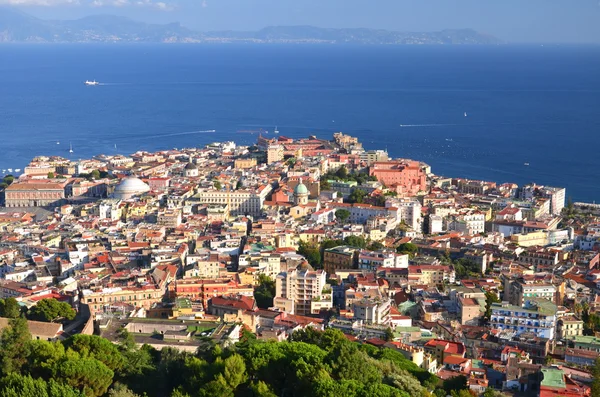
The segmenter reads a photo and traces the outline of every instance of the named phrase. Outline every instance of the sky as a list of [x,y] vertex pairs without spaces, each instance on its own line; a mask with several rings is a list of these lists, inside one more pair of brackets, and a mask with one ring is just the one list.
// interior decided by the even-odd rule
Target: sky
[[37,17],[45,19],[72,19],[94,14],[116,14],[151,23],[179,22],[185,26],[198,31],[221,30],[257,30],[266,26],[279,25],[310,25],[335,28],[352,27],[378,28],[401,31],[435,31],[450,28],[470,28],[493,35],[510,42],[533,43],[600,43],[600,0],[0,0],[0,4],[12,4]]

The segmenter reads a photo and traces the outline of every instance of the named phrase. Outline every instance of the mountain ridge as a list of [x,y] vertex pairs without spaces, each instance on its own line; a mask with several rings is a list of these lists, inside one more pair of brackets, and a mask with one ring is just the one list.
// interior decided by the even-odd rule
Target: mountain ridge
[[0,42],[29,43],[91,43],[95,42],[160,43],[242,42],[263,43],[311,43],[395,45],[406,44],[499,44],[503,42],[492,36],[480,33],[472,29],[448,29],[436,32],[404,32],[381,29],[359,28],[322,28],[308,25],[288,26],[269,26],[256,31],[236,31],[230,30],[201,32],[186,28],[178,22],[166,24],[150,24],[133,20],[127,17],[105,14],[92,15],[73,20],[45,20],[37,18],[12,7],[0,7]]

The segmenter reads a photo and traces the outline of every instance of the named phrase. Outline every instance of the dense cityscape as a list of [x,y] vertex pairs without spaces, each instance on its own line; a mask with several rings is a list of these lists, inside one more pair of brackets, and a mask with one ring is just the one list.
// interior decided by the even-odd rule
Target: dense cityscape
[[335,132],[331,140],[314,137],[293,139],[272,132],[261,135],[253,146],[240,146],[233,142],[213,143],[205,147],[116,155],[99,155],[87,160],[44,155],[34,158],[18,177],[7,175],[0,183],[3,207],[0,212],[0,304],[2,396],[24,395],[17,390],[29,390],[31,395],[142,396],[325,396],[346,394],[356,396],[597,396],[600,347],[600,205],[570,201],[565,187],[492,182],[436,175],[429,165],[416,160],[393,158],[384,150],[365,150],[356,137]]

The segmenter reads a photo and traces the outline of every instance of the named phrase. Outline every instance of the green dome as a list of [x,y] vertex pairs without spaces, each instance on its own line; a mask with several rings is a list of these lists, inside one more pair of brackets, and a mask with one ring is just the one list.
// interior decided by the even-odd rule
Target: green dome
[[296,195],[307,195],[308,193],[308,188],[302,182],[302,180],[301,179],[296,187],[295,186],[294,193]]

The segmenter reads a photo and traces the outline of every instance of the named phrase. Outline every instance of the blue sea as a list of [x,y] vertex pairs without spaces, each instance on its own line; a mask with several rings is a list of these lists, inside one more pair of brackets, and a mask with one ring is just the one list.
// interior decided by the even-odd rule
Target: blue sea
[[[303,137],[314,135],[329,139],[336,130],[360,137],[366,148],[387,149],[393,157],[415,158],[429,163],[436,174],[523,184],[528,182],[567,187],[567,195],[578,201],[600,200],[599,174],[597,162],[600,145],[600,46],[379,46],[273,45],[1,45],[0,50],[0,169],[23,168],[34,155],[60,155],[76,159],[94,155],[197,146],[216,141],[233,140],[245,144],[255,143],[259,129],[271,131],[277,126],[282,136]],[[82,84],[87,79],[103,83],[91,88]],[[67,152],[71,143],[74,153]]]

